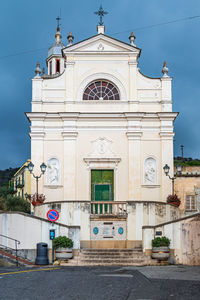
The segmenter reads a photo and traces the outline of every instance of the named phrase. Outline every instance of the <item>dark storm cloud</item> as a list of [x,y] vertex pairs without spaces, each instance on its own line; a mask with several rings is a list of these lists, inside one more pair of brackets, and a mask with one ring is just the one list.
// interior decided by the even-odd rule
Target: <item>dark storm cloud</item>
[[[1,3],[0,19],[1,33],[0,62],[0,85],[1,89],[0,104],[0,138],[1,142],[0,153],[0,169],[18,166],[30,157],[29,124],[24,114],[25,111],[30,111],[31,93],[31,79],[34,75],[35,64],[39,60],[42,67],[45,66],[45,60],[48,47],[53,43],[56,27],[55,19],[59,13],[61,7],[61,21],[63,41],[66,45],[66,37],[71,30],[76,42],[96,34],[97,17],[93,12],[97,10],[102,2],[105,10],[109,12],[105,17],[106,33],[118,39],[128,42],[129,33],[133,30],[136,36],[136,45],[143,50],[139,62],[139,67],[144,74],[154,77],[162,76],[161,72],[163,61],[166,60],[170,70],[169,74],[173,77],[173,110],[181,112],[175,123],[175,154],[180,156],[180,145],[184,144],[185,156],[200,157],[199,147],[200,143],[200,120],[199,116],[200,100],[199,73],[200,60],[199,51],[200,41],[199,37],[200,19],[194,19],[151,28],[139,29],[147,25],[158,24],[200,14],[200,1],[174,0],[163,1],[157,0],[105,0],[101,1],[81,0],[68,1],[62,0],[38,0],[32,1],[22,0],[16,1],[9,0]],[[21,51],[25,54],[15,55]],[[24,53],[33,49],[33,52]]]

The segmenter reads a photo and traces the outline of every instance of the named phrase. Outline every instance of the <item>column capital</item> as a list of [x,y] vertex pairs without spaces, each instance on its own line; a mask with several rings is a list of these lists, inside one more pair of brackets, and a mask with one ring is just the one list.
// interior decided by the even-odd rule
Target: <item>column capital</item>
[[69,132],[70,131],[66,132],[67,131],[63,132],[62,131],[62,135],[65,141],[66,140],[76,140],[77,136],[78,136],[78,132],[73,131]]
[[137,132],[130,131],[126,132],[126,134],[128,138],[128,140],[141,140],[142,134],[144,133],[140,132]]
[[45,134],[44,132],[33,132],[29,133],[29,134],[31,138],[31,140],[44,140]]
[[160,135],[161,139],[165,140],[169,140],[173,139],[173,138],[175,134],[174,132],[160,132]]

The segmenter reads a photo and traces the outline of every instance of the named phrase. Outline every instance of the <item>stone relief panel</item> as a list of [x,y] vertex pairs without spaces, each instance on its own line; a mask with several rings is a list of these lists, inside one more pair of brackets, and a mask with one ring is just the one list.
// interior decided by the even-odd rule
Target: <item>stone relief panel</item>
[[110,148],[112,143],[112,141],[110,141],[107,139],[103,137],[102,139],[101,137],[94,141],[92,141],[93,150],[89,155],[89,157],[104,158],[112,158],[117,156],[112,152]]
[[47,165],[47,185],[58,185],[60,182],[60,164],[58,159],[56,158],[52,158],[48,160]]
[[156,160],[154,158],[150,157],[146,159],[145,158],[144,165],[144,184],[149,185],[155,185],[157,182],[157,167]]

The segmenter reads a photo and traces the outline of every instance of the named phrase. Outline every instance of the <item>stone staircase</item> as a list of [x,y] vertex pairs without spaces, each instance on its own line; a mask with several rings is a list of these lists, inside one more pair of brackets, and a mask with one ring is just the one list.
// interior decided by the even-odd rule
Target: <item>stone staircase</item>
[[136,248],[134,249],[81,249],[78,256],[75,256],[74,259],[70,260],[66,262],[61,263],[61,265],[77,266],[137,266],[152,265],[156,263],[148,257],[144,255],[141,248]]
[[[0,266],[12,266],[16,265],[16,257],[12,252],[12,251],[2,248],[0,248]],[[20,266],[34,266],[36,265],[32,262],[22,257],[17,256],[19,257],[17,257],[19,267]]]

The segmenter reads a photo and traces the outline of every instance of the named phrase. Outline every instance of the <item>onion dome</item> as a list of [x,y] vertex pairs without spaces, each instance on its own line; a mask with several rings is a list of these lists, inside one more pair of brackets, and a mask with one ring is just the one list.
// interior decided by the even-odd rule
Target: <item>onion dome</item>
[[54,44],[48,49],[48,52],[47,59],[51,56],[53,55],[60,56],[62,55],[62,51],[60,51],[64,48],[64,44],[61,41],[61,37],[62,37],[61,35],[59,25],[57,28],[57,31],[55,35],[55,40],[56,40]]

